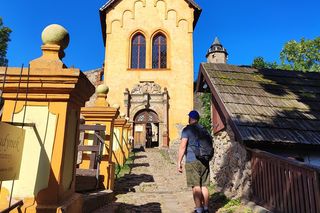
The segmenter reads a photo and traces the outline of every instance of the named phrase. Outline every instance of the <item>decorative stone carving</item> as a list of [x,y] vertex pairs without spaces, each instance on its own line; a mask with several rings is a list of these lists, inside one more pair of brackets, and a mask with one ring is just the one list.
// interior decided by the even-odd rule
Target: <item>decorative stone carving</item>
[[167,147],[169,139],[168,130],[167,125],[168,127],[168,92],[166,88],[164,88],[164,91],[161,91],[161,86],[157,84],[153,81],[140,81],[138,85],[137,83],[130,92],[127,88],[124,92],[124,96],[125,96],[124,100],[127,113],[129,118],[129,122],[133,123],[135,115],[140,111],[145,110],[150,110],[154,111],[157,115],[159,120],[159,129],[158,127],[159,135],[159,146]]
[[131,94],[142,94],[146,93],[153,94],[162,94],[161,90],[161,86],[153,82],[140,82],[139,84],[135,85],[131,92]]

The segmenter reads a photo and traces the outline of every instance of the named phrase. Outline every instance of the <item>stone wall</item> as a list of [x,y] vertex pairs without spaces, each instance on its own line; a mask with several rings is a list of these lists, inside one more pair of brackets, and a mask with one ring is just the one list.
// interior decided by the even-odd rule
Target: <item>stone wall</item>
[[[104,72],[103,68],[99,68],[97,69],[88,71],[84,72],[83,72],[87,77],[92,84],[96,87],[101,84],[103,83],[103,76]],[[86,106],[93,106],[96,99],[96,94],[93,94],[90,99],[90,100],[86,102]]]
[[[235,141],[233,132],[229,129],[225,130],[227,131],[222,131],[214,136],[214,147],[215,151],[214,156],[210,164],[210,177],[211,183],[215,186],[217,190],[224,192],[226,196],[236,198],[243,198],[248,199],[250,191],[251,177],[251,166],[250,159],[244,145],[240,143]],[[168,151],[171,161],[175,163],[177,162],[179,145],[180,145],[180,140],[176,139],[178,140],[171,141]],[[176,125],[176,127],[180,133],[184,126],[182,125]]]
[[211,182],[215,185],[217,189],[222,191],[229,197],[239,197],[248,198],[250,192],[251,174],[251,166],[250,159],[246,150],[244,146],[240,143],[235,141],[233,133],[230,129],[225,130],[227,131],[222,131],[214,136],[214,144],[215,152],[213,160],[210,164],[211,172],[210,176],[211,178]]

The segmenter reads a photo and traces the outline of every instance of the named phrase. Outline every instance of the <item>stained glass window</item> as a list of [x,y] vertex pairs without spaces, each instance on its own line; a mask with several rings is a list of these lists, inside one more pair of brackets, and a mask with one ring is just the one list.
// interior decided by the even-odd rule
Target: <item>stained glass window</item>
[[145,38],[141,33],[137,33],[137,34],[133,36],[131,44],[131,68],[134,69],[144,69],[146,64],[146,45]]
[[162,33],[158,33],[153,39],[152,48],[152,68],[155,69],[167,68],[167,43],[166,38]]

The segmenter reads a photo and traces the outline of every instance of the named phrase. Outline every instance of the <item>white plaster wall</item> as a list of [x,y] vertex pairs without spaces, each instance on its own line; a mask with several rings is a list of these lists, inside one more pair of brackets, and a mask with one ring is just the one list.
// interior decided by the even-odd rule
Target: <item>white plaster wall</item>
[[[48,107],[44,106],[27,106],[26,110],[24,108],[19,112],[14,115],[14,122],[23,122],[23,118],[25,113],[25,123],[35,123],[38,136],[32,127],[23,127],[26,131],[22,160],[19,180],[14,181],[13,197],[34,197],[42,189],[46,188],[48,185],[50,170],[50,165],[54,140],[55,136],[57,116],[49,112]],[[6,181],[2,183],[2,187],[6,188],[10,193],[12,185],[12,181]]]

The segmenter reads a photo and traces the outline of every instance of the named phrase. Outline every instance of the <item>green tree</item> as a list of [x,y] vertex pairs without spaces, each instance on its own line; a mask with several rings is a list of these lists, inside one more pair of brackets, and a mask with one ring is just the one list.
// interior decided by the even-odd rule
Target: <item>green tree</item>
[[211,132],[211,123],[212,125],[211,118],[211,93],[203,93],[200,97],[201,102],[202,104],[203,112],[199,121],[200,124],[204,127],[210,132]]
[[270,63],[271,62],[266,62],[263,57],[260,56],[255,58],[252,64],[252,67],[259,69],[264,69],[268,68],[270,69],[274,69],[278,68],[278,66],[276,62]]
[[286,69],[294,70],[309,71],[315,71],[320,72],[320,37],[310,40],[303,38],[298,42],[294,40],[292,40],[286,43],[280,54],[281,64],[282,67]]
[[302,38],[300,42],[293,40],[286,42],[280,54],[281,64],[266,62],[263,57],[256,57],[253,61],[252,65],[254,68],[261,69],[267,68],[274,69],[294,70],[305,71],[309,71],[320,72],[320,37],[318,37],[313,40],[307,40]]
[[0,18],[0,66],[6,66],[8,65],[8,61],[6,57],[7,51],[8,43],[10,40],[10,33],[12,32],[11,29],[5,26],[3,26],[3,22],[1,16]]

